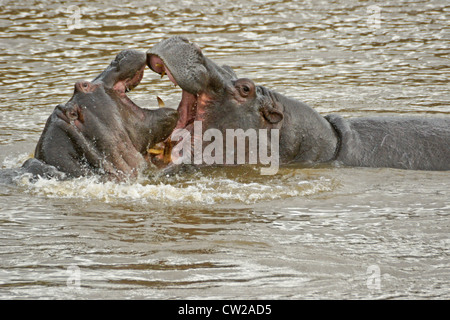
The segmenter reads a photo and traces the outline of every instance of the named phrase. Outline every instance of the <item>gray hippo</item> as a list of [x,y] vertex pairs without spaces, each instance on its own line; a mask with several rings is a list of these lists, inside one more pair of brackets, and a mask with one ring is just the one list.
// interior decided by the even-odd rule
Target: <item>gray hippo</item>
[[[147,64],[154,72],[168,76],[171,81],[182,88],[182,97],[178,109],[180,116],[176,128],[190,132],[193,138],[212,128],[223,133],[232,128],[278,130],[279,147],[278,151],[280,164],[299,163],[310,164],[336,162],[346,166],[375,167],[387,167],[420,170],[450,170],[450,117],[369,117],[346,119],[338,115],[329,115],[324,117],[307,105],[261,86],[257,85],[250,79],[238,78],[229,66],[219,66],[204,55],[198,46],[182,36],[175,36],[157,43],[147,51]],[[213,139],[203,139],[202,146],[203,150],[209,146],[203,142]],[[194,124],[201,124],[201,128],[195,132]],[[171,145],[178,142],[172,139]]]
[[81,81],[76,83],[73,96],[67,103],[58,105],[48,119],[35,149],[34,158],[27,160],[17,172],[29,172],[35,176],[65,178],[98,174],[107,179],[120,180],[130,177],[135,177],[140,169],[144,168],[148,163],[147,150],[168,137],[177,123],[178,115],[176,110],[165,108],[153,110],[140,108],[125,94],[140,83],[146,66],[146,53],[133,50],[124,50],[118,54],[108,67],[91,82]]

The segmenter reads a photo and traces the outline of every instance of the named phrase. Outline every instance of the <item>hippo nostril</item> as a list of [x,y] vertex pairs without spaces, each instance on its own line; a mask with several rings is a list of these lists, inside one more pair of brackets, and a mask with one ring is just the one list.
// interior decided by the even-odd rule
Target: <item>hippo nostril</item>
[[68,112],[67,116],[68,116],[70,120],[74,120],[78,119],[78,113],[74,110],[72,110]]

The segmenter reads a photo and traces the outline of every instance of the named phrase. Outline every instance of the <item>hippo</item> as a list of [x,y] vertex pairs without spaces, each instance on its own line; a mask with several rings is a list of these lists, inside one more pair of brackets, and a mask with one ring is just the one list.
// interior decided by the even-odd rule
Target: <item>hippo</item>
[[[204,55],[198,45],[181,36],[174,36],[157,43],[147,51],[147,64],[151,70],[163,76],[167,75],[171,81],[183,90],[178,110],[180,116],[176,126],[176,130],[183,129],[193,139],[213,128],[224,135],[230,129],[278,131],[275,137],[279,142],[277,150],[280,164],[298,163],[308,166],[326,163],[331,163],[339,166],[374,167],[385,167],[418,170],[450,170],[450,117],[415,117],[411,116],[344,118],[336,114],[323,116],[306,104],[259,85],[246,78],[238,78],[231,67],[218,65]],[[209,148],[207,142],[213,140],[203,138],[201,149]],[[184,138],[172,139],[168,145],[177,145]],[[167,148],[167,140],[163,147]],[[196,131],[195,126],[201,125]],[[259,141],[269,141],[265,138]]]
[[141,108],[128,98],[127,93],[137,86],[142,79],[146,65],[146,53],[133,50],[122,50],[105,70],[92,81],[80,81],[76,83],[72,98],[67,103],[57,105],[47,121],[35,150],[34,157],[23,163],[22,170],[37,176],[45,177],[70,178],[97,174],[108,180],[121,180],[136,177],[139,171],[147,167],[148,161],[148,150],[157,143],[164,140],[170,135],[178,120],[178,111],[169,108],[149,109]]

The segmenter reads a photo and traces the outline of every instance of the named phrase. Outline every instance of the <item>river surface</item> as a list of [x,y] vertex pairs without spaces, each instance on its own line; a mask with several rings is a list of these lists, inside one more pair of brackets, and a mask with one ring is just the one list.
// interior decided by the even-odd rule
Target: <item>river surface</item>
[[[170,177],[143,177],[132,183],[103,183],[91,177],[67,181],[43,180],[32,182],[24,175],[11,184],[0,184],[0,299],[416,299],[450,299],[450,173],[373,168],[345,168],[334,165],[311,168],[284,167],[274,176],[263,176],[253,167],[212,168]],[[66,102],[72,95],[74,83],[80,80],[91,80],[104,69],[120,50],[130,48],[145,51],[158,41],[179,33],[197,43],[211,60],[232,66],[238,75],[307,103],[323,115],[337,113],[345,117],[376,115],[450,116],[450,4],[446,1],[283,1],[279,0],[217,1],[16,1],[0,0],[0,169],[16,168],[32,155],[47,118],[57,104]],[[147,71],[142,82],[129,96],[142,107],[155,108],[157,95],[175,109],[182,93],[167,80]]]

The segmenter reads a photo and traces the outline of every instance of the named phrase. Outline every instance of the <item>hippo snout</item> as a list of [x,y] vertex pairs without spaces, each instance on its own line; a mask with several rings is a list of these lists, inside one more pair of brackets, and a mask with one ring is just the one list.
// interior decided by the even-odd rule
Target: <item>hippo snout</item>
[[151,110],[152,121],[152,125],[150,127],[151,134],[153,142],[154,143],[164,140],[169,137],[172,132],[176,126],[178,121],[179,117],[178,111],[173,109],[167,108],[161,108],[156,110]]
[[64,121],[69,124],[73,122],[74,121],[79,120],[83,123],[83,114],[81,108],[76,104],[70,103],[66,103],[65,105],[61,104],[56,107],[55,112],[56,116]]
[[161,108],[159,109],[154,111],[154,115],[155,119],[154,120],[160,125],[165,127],[168,131],[172,132],[172,131],[175,127],[179,118],[179,116],[178,111],[173,109],[167,108]]

